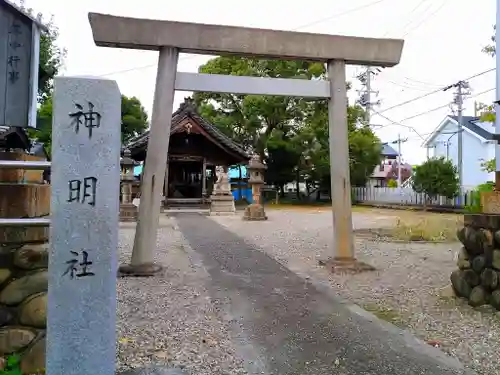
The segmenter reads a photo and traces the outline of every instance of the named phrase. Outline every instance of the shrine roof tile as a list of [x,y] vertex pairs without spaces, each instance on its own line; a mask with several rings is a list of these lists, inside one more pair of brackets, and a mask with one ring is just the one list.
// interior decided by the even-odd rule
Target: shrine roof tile
[[[208,134],[216,140],[221,143],[221,145],[239,156],[243,159],[249,160],[251,158],[244,149],[238,144],[219,130],[217,127],[210,123],[201,116],[197,112],[194,104],[191,99],[187,98],[172,115],[172,128],[173,128],[185,119],[190,118],[197,122]],[[127,147],[133,154],[136,149],[142,148],[147,145],[149,138],[149,131],[148,131],[130,140],[127,145],[122,148],[122,152]]]

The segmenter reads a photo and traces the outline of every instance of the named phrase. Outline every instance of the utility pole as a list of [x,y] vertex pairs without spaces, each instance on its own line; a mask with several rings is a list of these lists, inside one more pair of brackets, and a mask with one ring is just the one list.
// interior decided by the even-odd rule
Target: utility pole
[[[496,65],[496,98],[494,107],[496,116],[495,125],[495,134],[497,137],[500,136],[500,70],[500,57],[498,53],[495,53]],[[495,190],[500,192],[500,145],[498,139],[495,148]],[[496,0],[496,19],[495,42],[495,50],[500,52],[500,0]]]
[[401,148],[401,144],[407,141],[408,140],[407,138],[403,139],[401,137],[399,133],[398,136],[397,140],[396,140],[391,143],[396,144],[397,142],[398,148],[398,154],[397,159],[398,167],[397,165],[398,170],[397,177],[397,184],[398,188],[401,188],[402,181],[401,170],[401,163],[402,165],[401,156],[402,153]]
[[381,101],[372,102],[372,94],[378,95],[378,91],[373,91],[371,83],[372,83],[372,75],[377,75],[380,71],[380,69],[374,70],[369,65],[366,69],[366,71],[357,76],[358,80],[362,83],[363,89],[358,91],[360,97],[357,102],[363,107],[365,108],[365,120],[367,124],[370,124],[371,116],[371,110],[375,105],[379,105]]
[[461,190],[463,186],[463,107],[464,97],[470,94],[470,87],[468,82],[464,81],[458,81],[458,82],[447,87],[442,90],[446,91],[452,88],[456,89],[453,101],[453,104],[457,106],[458,131],[457,132],[458,136],[457,155],[457,166],[459,178],[459,185]]
[[371,104],[372,106],[371,99],[371,73],[372,75],[371,67],[368,66],[366,72],[366,106],[365,119],[368,125],[369,123],[370,125],[371,115]]

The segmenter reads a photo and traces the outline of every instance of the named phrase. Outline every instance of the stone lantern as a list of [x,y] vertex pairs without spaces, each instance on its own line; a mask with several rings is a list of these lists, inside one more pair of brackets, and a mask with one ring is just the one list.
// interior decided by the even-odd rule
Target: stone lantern
[[125,149],[123,155],[120,162],[121,168],[121,189],[122,201],[120,205],[120,221],[137,221],[138,212],[137,208],[132,202],[132,187],[134,179],[134,167],[138,165],[139,163],[132,159],[130,150]]
[[254,155],[250,161],[247,168],[249,175],[248,183],[251,187],[252,191],[253,203],[247,206],[244,213],[243,220],[254,221],[260,221],[267,220],[261,198],[262,194],[261,190],[265,182],[264,179],[264,172],[267,168],[260,160],[259,155]]

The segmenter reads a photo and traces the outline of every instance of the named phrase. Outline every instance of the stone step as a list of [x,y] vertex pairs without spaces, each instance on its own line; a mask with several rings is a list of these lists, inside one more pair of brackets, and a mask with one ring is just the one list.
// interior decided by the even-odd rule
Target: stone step
[[168,216],[176,215],[183,214],[181,215],[188,214],[195,214],[207,216],[211,213],[210,212],[209,208],[195,207],[169,207],[165,209],[164,213]]

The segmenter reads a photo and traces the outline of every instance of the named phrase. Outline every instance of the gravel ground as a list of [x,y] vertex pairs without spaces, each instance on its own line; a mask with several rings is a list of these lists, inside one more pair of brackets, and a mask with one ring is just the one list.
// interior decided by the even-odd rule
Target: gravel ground
[[[193,260],[191,250],[180,232],[176,228],[173,220],[162,217],[158,240],[158,249],[156,261],[166,266],[164,274],[151,278],[118,278],[118,310],[117,335],[118,339],[117,366],[118,370],[140,367],[150,364],[183,368],[190,373],[198,375],[239,374],[246,374],[240,361],[236,355],[223,320],[216,309],[205,287],[208,275],[203,268]],[[136,227],[130,224],[121,226],[120,235],[120,262],[128,262],[130,256]]]
[[[449,289],[449,275],[455,268],[454,254],[461,244],[413,244],[378,242],[356,239],[357,258],[376,267],[378,271],[352,275],[333,275],[318,265],[318,260],[327,258],[332,241],[331,222],[331,212],[303,212],[268,210],[268,222],[245,222],[237,217],[213,217],[215,221],[257,246],[293,271],[316,282],[327,283],[341,296],[372,312],[381,318],[408,329],[423,340],[436,340],[444,351],[457,358],[465,365],[480,374],[489,375],[500,374],[500,362],[497,357],[500,352],[500,315],[489,309],[473,309],[466,304],[453,298]],[[354,228],[362,228],[390,225],[392,218],[363,213],[355,213],[353,217]]]

